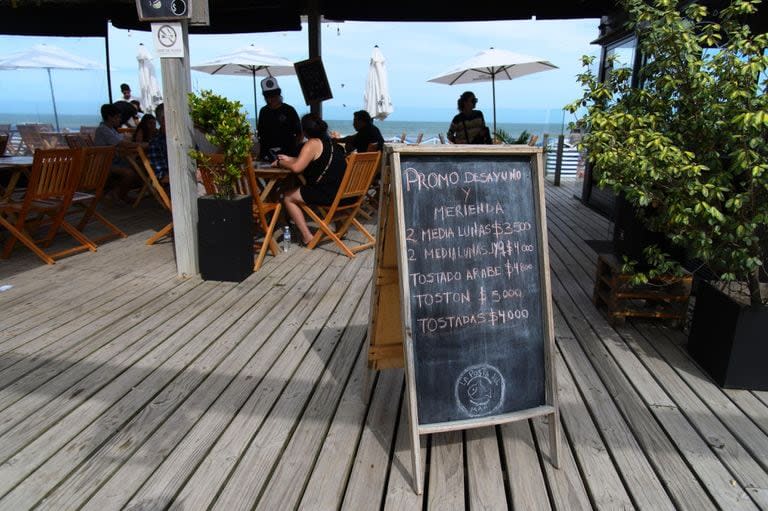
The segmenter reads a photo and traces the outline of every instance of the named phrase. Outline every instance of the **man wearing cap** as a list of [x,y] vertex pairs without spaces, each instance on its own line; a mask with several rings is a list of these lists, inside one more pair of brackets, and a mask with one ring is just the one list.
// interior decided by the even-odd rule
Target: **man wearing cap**
[[293,107],[283,102],[279,86],[275,77],[267,77],[261,81],[261,87],[267,105],[260,109],[257,128],[259,142],[260,159],[272,162],[276,153],[279,153],[297,157],[303,137],[299,116]]

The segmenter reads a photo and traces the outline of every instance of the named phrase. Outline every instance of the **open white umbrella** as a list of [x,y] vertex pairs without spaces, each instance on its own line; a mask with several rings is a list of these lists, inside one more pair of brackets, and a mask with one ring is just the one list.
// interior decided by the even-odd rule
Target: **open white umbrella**
[[26,50],[19,51],[0,58],[0,69],[46,69],[48,76],[57,132],[59,128],[59,123],[51,74],[51,69],[66,69],[77,70],[100,69],[104,68],[100,63],[86,59],[70,53],[58,47],[44,44],[37,44]]
[[231,53],[217,57],[210,61],[192,66],[191,69],[211,74],[238,75],[244,75],[251,76],[253,80],[254,106],[254,116],[258,117],[256,76],[278,76],[295,74],[295,70],[292,62],[276,55],[264,49],[251,45],[240,48]]
[[155,108],[163,101],[161,88],[156,77],[154,66],[152,62],[152,57],[142,43],[140,43],[137,55],[139,74],[140,103],[143,111],[149,113],[154,113]]
[[376,45],[372,52],[364,97],[365,110],[370,114],[372,118],[383,120],[394,111],[389,92],[387,75],[384,56]]
[[530,74],[556,69],[558,68],[547,60],[532,56],[492,48],[481,52],[443,73],[428,80],[430,82],[452,85],[491,81],[493,93],[493,128],[495,133],[496,126],[495,80],[512,80]]

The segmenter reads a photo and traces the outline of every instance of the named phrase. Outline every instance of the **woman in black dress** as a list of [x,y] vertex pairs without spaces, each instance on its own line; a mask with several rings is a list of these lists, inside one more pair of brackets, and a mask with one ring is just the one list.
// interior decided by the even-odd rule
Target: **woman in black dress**
[[328,133],[328,124],[315,114],[305,114],[301,120],[302,130],[307,139],[296,158],[283,154],[278,154],[272,166],[288,169],[297,174],[302,173],[306,181],[306,185],[286,191],[283,201],[285,209],[300,233],[302,245],[309,243],[313,236],[308,227],[300,204],[321,205],[330,205],[336,196],[346,169],[345,153],[343,147],[332,142]]

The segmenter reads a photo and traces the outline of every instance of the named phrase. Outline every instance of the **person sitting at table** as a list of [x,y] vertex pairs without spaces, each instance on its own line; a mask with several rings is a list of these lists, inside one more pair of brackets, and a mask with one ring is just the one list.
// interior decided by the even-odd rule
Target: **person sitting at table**
[[114,188],[110,190],[108,196],[129,203],[128,190],[140,186],[141,182],[135,171],[119,152],[135,148],[138,144],[127,139],[117,131],[121,121],[121,113],[118,107],[109,103],[102,105],[100,111],[103,120],[96,129],[94,135],[94,146],[116,146],[117,151],[112,164],[111,172],[115,177],[117,182]]
[[149,142],[158,132],[157,120],[155,116],[151,114],[145,114],[141,119],[133,135],[133,142],[140,143]]
[[259,110],[257,130],[259,145],[259,155],[262,160],[272,162],[275,156],[271,150],[290,156],[297,156],[303,137],[299,116],[293,107],[283,102],[279,86],[275,77],[268,77],[260,81],[264,97],[267,104]]
[[344,144],[346,152],[350,153],[354,151],[361,152],[367,152],[371,144],[376,144],[376,151],[382,151],[384,144],[384,140],[380,131],[373,123],[373,120],[370,115],[366,110],[360,110],[353,113],[353,126],[357,133],[345,137],[337,138],[333,138],[334,142]]
[[332,141],[328,133],[328,125],[316,114],[310,113],[301,117],[301,126],[307,139],[297,157],[279,153],[271,166],[290,170],[296,174],[303,174],[307,184],[286,191],[283,201],[285,210],[298,229],[301,238],[300,243],[306,246],[312,239],[313,235],[309,229],[300,204],[327,205],[332,203],[338,191],[346,169],[346,162],[343,148]]
[[160,183],[165,185],[169,183],[169,169],[165,122],[164,111],[164,104],[160,103],[155,109],[155,114],[160,127],[148,142],[146,150],[147,157]]
[[139,121],[137,108],[132,103],[120,100],[113,103],[121,113],[120,125],[117,127],[124,127],[135,128]]

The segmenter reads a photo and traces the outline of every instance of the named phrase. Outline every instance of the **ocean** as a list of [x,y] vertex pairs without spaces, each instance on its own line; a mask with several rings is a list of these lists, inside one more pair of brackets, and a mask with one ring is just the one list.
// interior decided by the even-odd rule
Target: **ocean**
[[[419,134],[423,134],[422,143],[433,143],[437,141],[439,134],[445,134],[450,123],[450,118],[444,122],[396,121],[387,120],[374,122],[380,130],[385,140],[398,139],[405,133],[408,142],[414,142]],[[516,137],[525,130],[541,139],[543,134],[558,135],[567,131],[567,126],[563,127],[561,123],[509,123],[499,122],[496,127],[503,130],[511,136]],[[78,131],[81,126],[97,126],[101,119],[94,115],[81,115],[59,114],[59,125],[62,130]],[[0,124],[37,123],[54,123],[53,114],[8,114],[0,113]],[[329,129],[344,135],[353,133],[352,120],[332,120],[328,119]]]

